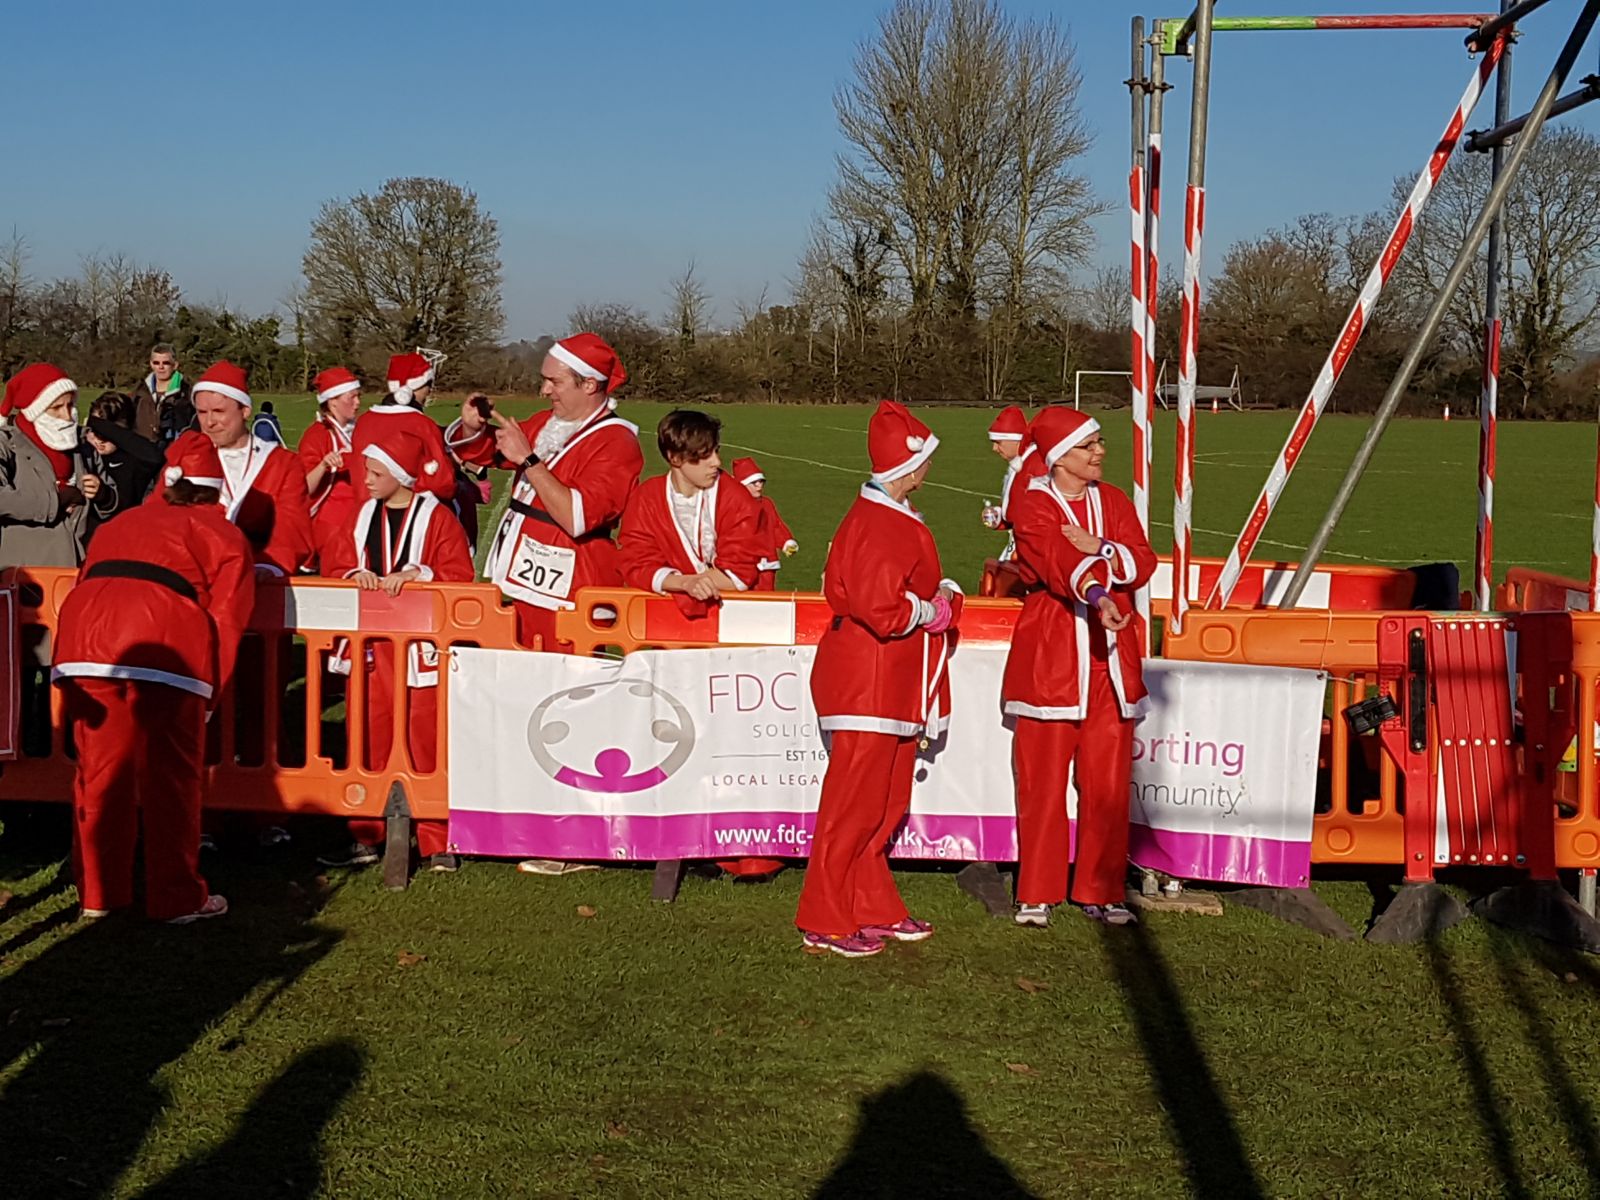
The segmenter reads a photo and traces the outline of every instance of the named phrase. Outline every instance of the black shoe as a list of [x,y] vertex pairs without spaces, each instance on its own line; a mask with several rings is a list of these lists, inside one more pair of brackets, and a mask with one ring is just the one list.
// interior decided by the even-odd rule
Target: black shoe
[[352,844],[343,851],[319,856],[317,862],[322,865],[332,867],[348,867],[372,865],[381,861],[382,855],[378,848],[357,842]]
[[460,870],[461,862],[458,855],[446,853],[432,855],[426,862],[425,869],[432,872],[454,873]]

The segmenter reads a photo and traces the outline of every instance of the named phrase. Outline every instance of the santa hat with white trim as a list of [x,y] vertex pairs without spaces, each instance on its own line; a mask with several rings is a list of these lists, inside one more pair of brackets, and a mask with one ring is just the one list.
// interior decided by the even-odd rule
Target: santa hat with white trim
[[1050,406],[1041,411],[1034,419],[1031,429],[1032,439],[1043,454],[1046,465],[1052,467],[1069,450],[1084,443],[1100,431],[1100,425],[1095,419],[1079,410],[1064,406]]
[[241,406],[248,415],[254,405],[248,390],[246,370],[226,360],[218,360],[193,385],[193,394],[197,396],[204,392],[214,392],[233,400]]
[[321,370],[314,379],[314,386],[318,403],[323,404],[339,396],[360,390],[362,385],[355,375],[346,368],[337,366]]
[[766,477],[755,459],[748,457],[735,459],[732,465],[732,473],[737,482],[748,485],[752,483],[764,481]]
[[1028,421],[1024,412],[1019,406],[1011,405],[1002,409],[988,429],[988,436],[991,441],[1025,441],[1028,433]]
[[591,332],[582,332],[556,342],[551,346],[549,353],[581,377],[593,379],[603,384],[602,391],[608,395],[626,383],[628,374],[613,348],[601,337]]
[[386,374],[386,385],[389,392],[401,403],[410,403],[416,389],[433,384],[435,377],[434,366],[420,353],[396,354],[390,358]]
[[435,476],[441,468],[438,461],[430,457],[428,445],[416,434],[403,428],[379,429],[374,440],[363,448],[363,455],[382,465],[403,487],[412,488],[421,476]]
[[222,465],[214,443],[204,434],[190,429],[173,441],[166,453],[167,464],[163,473],[164,482],[170,486],[182,480],[197,486],[221,490],[224,482]]
[[30,422],[34,422],[57,400],[65,394],[78,392],[77,385],[55,366],[47,363],[34,363],[25,367],[6,384],[3,399],[0,403],[0,415],[14,418],[19,415]]
[[939,439],[903,405],[893,400],[882,400],[869,423],[868,445],[873,481],[880,484],[890,482],[912,473],[929,460],[939,444]]

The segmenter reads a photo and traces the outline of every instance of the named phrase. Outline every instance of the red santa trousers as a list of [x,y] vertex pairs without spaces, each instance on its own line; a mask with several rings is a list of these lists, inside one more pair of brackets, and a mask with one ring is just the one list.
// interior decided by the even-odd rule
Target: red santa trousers
[[1125,899],[1133,722],[1122,718],[1108,671],[1091,669],[1086,719],[1076,721],[1017,718],[1013,761],[1016,785],[1019,866],[1016,893],[1018,904],[1057,904],[1068,898],[1069,824],[1065,800],[1069,767],[1075,762],[1074,778],[1078,794],[1076,857],[1070,896],[1074,902],[1086,905],[1121,903]]
[[[374,655],[367,672],[365,762],[369,769],[380,769],[389,762],[393,744],[393,704],[395,645],[387,642],[369,643]],[[431,773],[437,766],[437,687],[407,687],[407,739],[413,763],[419,772]],[[447,852],[447,821],[417,820],[415,824],[419,855],[425,858]],[[353,839],[367,846],[383,845],[387,827],[383,819],[358,819],[348,822]]]
[[834,732],[796,918],[799,929],[822,934],[850,935],[867,925],[896,924],[909,915],[889,870],[887,851],[890,838],[909,808],[916,757],[916,739],[889,734],[841,730]]
[[73,803],[75,827],[73,865],[82,908],[104,910],[126,908],[133,903],[135,853],[142,813],[147,916],[163,921],[198,911],[210,893],[198,869],[205,714],[204,698],[168,685],[145,681],[75,678],[65,685],[67,709],[78,754]]

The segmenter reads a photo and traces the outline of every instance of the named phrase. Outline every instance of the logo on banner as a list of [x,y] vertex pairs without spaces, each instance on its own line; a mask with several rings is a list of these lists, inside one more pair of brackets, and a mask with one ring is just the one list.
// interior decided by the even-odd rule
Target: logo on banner
[[[646,681],[634,679],[574,687],[550,695],[535,708],[528,721],[527,742],[535,761],[554,781],[581,791],[608,794],[625,794],[644,791],[664,783],[688,762],[695,744],[695,729],[689,710],[674,695]],[[650,718],[663,704],[671,710],[671,718]]]

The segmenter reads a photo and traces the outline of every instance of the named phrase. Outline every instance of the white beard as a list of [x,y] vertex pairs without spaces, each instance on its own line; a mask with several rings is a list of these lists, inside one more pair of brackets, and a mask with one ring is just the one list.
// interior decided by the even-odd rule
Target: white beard
[[540,459],[547,460],[556,454],[589,419],[563,420],[552,415],[541,429],[535,441],[534,450]]
[[75,420],[42,415],[34,422],[35,428],[44,444],[51,449],[59,451],[67,451],[77,448],[79,441],[79,426]]

